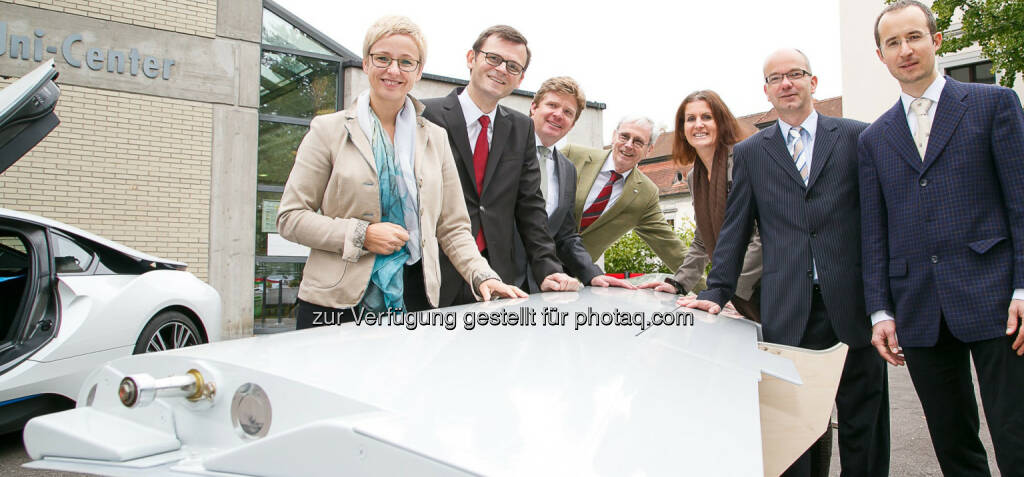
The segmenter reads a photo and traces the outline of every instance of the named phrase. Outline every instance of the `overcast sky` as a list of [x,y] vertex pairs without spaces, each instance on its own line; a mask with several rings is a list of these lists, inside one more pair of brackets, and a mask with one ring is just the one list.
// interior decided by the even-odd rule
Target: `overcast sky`
[[589,100],[606,103],[603,140],[607,142],[618,118],[626,114],[644,114],[672,130],[675,111],[684,96],[696,89],[712,89],[719,93],[737,117],[772,108],[763,93],[762,63],[767,54],[779,47],[797,47],[808,55],[818,79],[817,100],[841,95],[838,0],[796,0],[788,1],[738,0],[657,2],[641,0],[614,3],[523,0],[514,2],[393,0],[387,1],[276,0],[279,4],[353,52],[360,54],[366,29],[378,18],[391,13],[408,16],[423,29],[428,43],[427,73],[469,79],[464,56],[482,29],[503,22],[520,30],[526,36],[534,56],[520,88],[535,91],[543,80],[555,75],[569,75],[579,81]]

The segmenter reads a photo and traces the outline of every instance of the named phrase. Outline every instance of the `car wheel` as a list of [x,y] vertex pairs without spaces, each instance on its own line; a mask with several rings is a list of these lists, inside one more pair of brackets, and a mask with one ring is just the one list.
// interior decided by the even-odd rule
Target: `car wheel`
[[181,312],[175,311],[165,311],[158,314],[149,322],[140,335],[135,346],[133,354],[139,354],[180,348],[205,343],[202,336],[191,319]]

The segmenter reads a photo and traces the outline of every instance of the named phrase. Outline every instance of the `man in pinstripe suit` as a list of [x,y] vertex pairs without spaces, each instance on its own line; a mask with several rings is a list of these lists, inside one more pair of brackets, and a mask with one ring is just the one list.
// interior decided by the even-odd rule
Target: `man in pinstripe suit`
[[[788,48],[774,53],[764,62],[765,92],[779,114],[780,121],[734,147],[734,182],[708,279],[708,287],[696,300],[680,299],[681,304],[716,313],[732,297],[755,221],[761,235],[763,254],[762,298],[761,304],[764,341],[822,350],[842,342],[850,346],[836,398],[839,422],[838,435],[842,475],[886,476],[889,468],[889,422],[886,365],[870,345],[870,324],[864,305],[860,266],[860,207],[858,198],[856,140],[867,124],[820,115],[814,110],[812,96],[817,83],[805,54]],[[784,475],[808,475],[812,474],[810,451],[797,460]]]
[[876,21],[875,37],[879,57],[901,85],[901,99],[862,134],[859,145],[860,191],[863,215],[864,282],[867,308],[874,324],[872,341],[881,356],[894,365],[906,363],[926,417],[931,438],[943,474],[956,476],[989,475],[986,454],[978,435],[980,425],[970,366],[972,357],[1001,475],[1024,475],[1024,351],[1024,331],[1018,331],[1024,312],[1024,114],[1015,92],[1003,87],[961,83],[937,74],[934,57],[943,40],[931,10],[920,2],[903,0],[886,7]]

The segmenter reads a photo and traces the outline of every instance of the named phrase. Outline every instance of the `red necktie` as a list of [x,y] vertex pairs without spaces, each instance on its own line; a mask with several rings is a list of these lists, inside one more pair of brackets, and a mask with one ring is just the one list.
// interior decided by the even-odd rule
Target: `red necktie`
[[[476,141],[473,157],[474,165],[475,181],[478,194],[482,199],[482,187],[489,150],[488,139],[488,127],[491,119],[487,115],[483,115],[478,119],[481,125],[481,129]],[[478,250],[482,251],[486,248],[486,244],[483,232],[482,221],[481,216],[481,222],[476,239]]]
[[609,202],[614,184],[623,176],[615,171],[611,171],[611,176],[594,201],[583,213],[580,228],[581,232],[589,226],[601,215]]

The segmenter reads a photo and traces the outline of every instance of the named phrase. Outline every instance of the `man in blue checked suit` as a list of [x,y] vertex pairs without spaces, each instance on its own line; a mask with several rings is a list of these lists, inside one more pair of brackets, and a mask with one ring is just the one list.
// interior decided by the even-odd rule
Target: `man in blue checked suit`
[[901,86],[901,99],[859,137],[859,162],[865,301],[873,323],[872,341],[881,356],[895,366],[906,363],[924,411],[940,467],[945,475],[989,475],[985,451],[979,438],[979,420],[970,367],[972,357],[1001,475],[1024,475],[1024,334],[1019,325],[1024,313],[1024,116],[1019,99],[1011,90],[997,86],[960,83],[935,72],[935,54],[943,41],[930,8],[918,2],[903,0],[886,7],[875,22],[877,54]]
[[[761,235],[763,255],[761,314],[764,341],[822,350],[843,342],[850,346],[836,398],[839,419],[838,442],[843,476],[888,476],[889,464],[889,416],[886,365],[870,345],[870,326],[863,299],[860,265],[860,206],[858,198],[856,145],[858,136],[867,125],[857,121],[823,116],[814,111],[812,95],[818,83],[804,54],[788,48],[771,54],[764,64],[765,92],[779,114],[779,121],[734,147],[733,189],[728,198],[725,218],[712,260],[707,289],[694,301],[683,298],[680,303],[715,313],[732,297],[755,222]],[[811,451],[800,457],[783,475],[812,475]]]

